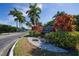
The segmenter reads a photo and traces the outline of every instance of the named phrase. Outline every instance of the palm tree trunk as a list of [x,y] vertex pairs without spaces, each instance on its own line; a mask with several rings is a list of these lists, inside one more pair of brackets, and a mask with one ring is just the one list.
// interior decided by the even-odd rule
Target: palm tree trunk
[[21,32],[22,25],[23,24],[19,22],[19,27]]
[[16,25],[17,29],[17,32],[19,27],[18,26],[18,21],[16,21]]

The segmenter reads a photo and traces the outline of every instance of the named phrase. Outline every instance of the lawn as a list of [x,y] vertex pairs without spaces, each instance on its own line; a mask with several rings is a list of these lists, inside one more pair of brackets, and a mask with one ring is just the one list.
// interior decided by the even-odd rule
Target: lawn
[[20,39],[22,40],[19,40],[14,49],[14,56],[57,56],[68,55],[72,55],[69,53],[64,53],[52,52],[46,50],[42,50],[39,48],[38,48],[30,43],[28,41],[26,37],[22,38]]

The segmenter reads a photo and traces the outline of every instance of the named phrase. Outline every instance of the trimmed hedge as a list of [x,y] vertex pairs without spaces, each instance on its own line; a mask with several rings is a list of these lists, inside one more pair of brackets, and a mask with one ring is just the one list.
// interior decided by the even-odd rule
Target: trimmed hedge
[[29,36],[34,37],[38,37],[42,34],[39,32],[33,31],[29,31]]
[[56,44],[57,46],[69,49],[70,47],[70,49],[74,49],[78,51],[79,51],[79,32],[49,32],[51,33],[46,33],[45,36],[46,39]]

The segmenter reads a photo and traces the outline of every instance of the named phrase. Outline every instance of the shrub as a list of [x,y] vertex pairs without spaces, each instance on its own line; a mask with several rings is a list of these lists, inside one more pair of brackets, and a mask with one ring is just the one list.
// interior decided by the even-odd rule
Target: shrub
[[66,13],[61,14],[63,12],[59,13],[60,15],[59,15],[55,17],[55,21],[53,25],[53,31],[74,31],[76,27],[75,22],[74,24],[75,20],[74,16]]
[[50,41],[56,44],[57,46],[69,49],[69,48],[72,49],[79,50],[79,48],[76,46],[79,45],[79,32],[51,32],[46,34],[45,33],[45,38]]
[[42,34],[39,32],[33,31],[29,31],[29,35],[33,37],[38,37]]

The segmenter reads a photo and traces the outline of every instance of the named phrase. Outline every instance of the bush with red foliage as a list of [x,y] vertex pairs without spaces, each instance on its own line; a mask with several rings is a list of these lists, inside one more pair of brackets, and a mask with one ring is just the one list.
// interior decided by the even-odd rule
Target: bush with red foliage
[[43,27],[41,27],[43,26],[38,24],[34,26],[33,25],[32,30],[33,30],[37,32],[42,32]]
[[53,25],[53,31],[74,31],[76,26],[74,24],[75,19],[72,15],[66,14],[62,14],[64,15],[60,15],[55,17],[55,21]]

